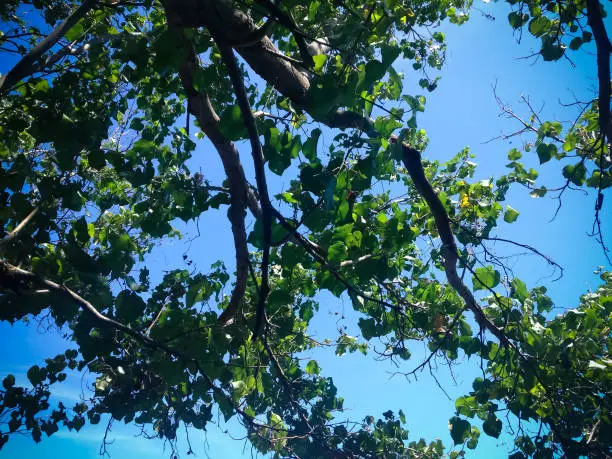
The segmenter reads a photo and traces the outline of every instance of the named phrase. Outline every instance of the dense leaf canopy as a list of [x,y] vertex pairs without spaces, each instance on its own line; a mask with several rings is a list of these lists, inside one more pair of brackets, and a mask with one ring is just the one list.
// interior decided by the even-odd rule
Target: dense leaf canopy
[[[427,160],[427,137],[416,121],[430,92],[433,98],[445,57],[445,35],[437,28],[442,21],[469,26],[470,1],[212,0],[8,0],[0,3],[0,52],[8,70],[0,79],[0,320],[12,322],[47,316],[73,344],[63,353],[32,366],[27,373],[30,385],[22,387],[8,374],[0,391],[0,448],[17,432],[27,431],[36,442],[64,427],[74,431],[110,418],[135,423],[156,436],[176,443],[177,428],[203,429],[220,414],[241,421],[254,448],[284,457],[459,457],[477,446],[481,426],[486,435],[498,437],[510,416],[536,427],[518,432],[511,457],[607,457],[612,447],[610,330],[612,325],[612,274],[601,272],[601,286],[582,297],[576,308],[554,317],[545,287],[528,288],[489,251],[491,241],[517,243],[494,236],[499,221],[515,222],[520,212],[504,202],[510,187],[524,188],[536,198],[574,188],[591,188],[595,192],[594,236],[608,253],[601,227],[605,190],[611,186],[610,43],[604,24],[605,11],[597,0],[509,0],[508,26],[539,38],[541,61],[571,58],[571,53],[591,41],[597,54],[597,92],[574,123],[513,115],[532,142],[508,153],[509,165],[490,181],[472,180],[476,166],[467,148],[445,163]],[[413,369],[409,346],[415,340],[426,342],[432,354],[416,368],[475,355],[484,367],[471,392],[456,400],[456,415],[449,420],[450,434],[458,448],[446,452],[441,440],[408,440],[404,413],[393,406],[378,419],[345,420],[342,398],[318,361],[300,361],[303,352],[322,346],[339,356],[349,352],[371,352],[373,342],[383,345],[381,356]],[[151,266],[150,251],[214,209],[221,209],[232,232],[234,256],[201,272],[196,253],[186,253],[183,266]],[[361,337],[341,333],[323,342],[313,339],[308,325],[318,312],[317,294],[323,290],[350,299]],[[90,373],[95,393],[74,406],[65,406],[51,396],[70,370]],[[538,180],[538,171],[523,165],[522,155],[536,153],[540,163],[561,161],[564,187],[552,190]],[[224,179],[215,184],[206,170],[192,173],[188,165],[199,143],[213,150],[223,164]],[[408,87],[396,66],[409,61],[420,86]],[[288,186],[276,191],[267,181],[280,175]]]

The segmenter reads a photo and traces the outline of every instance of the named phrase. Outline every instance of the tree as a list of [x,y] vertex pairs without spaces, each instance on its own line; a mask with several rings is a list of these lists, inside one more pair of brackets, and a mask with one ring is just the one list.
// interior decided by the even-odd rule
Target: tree
[[[300,352],[329,345],[338,354],[368,350],[370,341],[384,344],[383,358],[408,362],[412,340],[427,341],[431,353],[418,369],[439,358],[452,362],[464,355],[482,358],[484,376],[474,381],[472,392],[458,399],[448,428],[456,445],[476,448],[480,431],[471,419],[478,417],[487,436],[499,437],[503,427],[500,410],[539,428],[517,435],[511,457],[608,457],[612,442],[610,331],[612,323],[612,274],[601,272],[601,287],[583,296],[577,308],[552,318],[552,303],[543,287],[528,288],[489,250],[492,240],[517,245],[542,257],[537,248],[494,235],[499,219],[513,223],[519,211],[501,204],[511,186],[524,186],[536,197],[588,186],[596,191],[593,232],[607,256],[601,225],[604,191],[611,186],[610,44],[603,20],[604,8],[596,1],[511,1],[510,26],[541,38],[540,58],[558,61],[592,40],[597,50],[598,93],[572,125],[540,119],[535,111],[525,119],[504,107],[535,140],[523,150],[535,149],[540,162],[562,161],[564,185],[556,190],[538,182],[538,171],[524,167],[519,149],[510,150],[508,170],[489,182],[471,181],[475,167],[466,148],[445,164],[425,159],[427,138],[416,122],[426,98],[408,93],[394,66],[401,57],[422,74],[419,92],[434,92],[444,59],[445,37],[435,26],[442,20],[466,23],[471,2],[239,1],[55,1],[9,2],[0,5],[2,53],[18,57],[0,81],[2,204],[0,319],[11,322],[47,314],[75,346],[26,372],[32,387],[19,387],[12,375],[4,377],[0,409],[3,422],[0,447],[16,432],[28,431],[36,442],[64,427],[77,430],[104,417],[134,423],[173,443],[180,425],[203,430],[217,412],[242,422],[255,449],[289,457],[443,457],[442,441],[408,441],[403,411],[351,423],[341,417],[342,399],[315,359],[303,365]],[[161,240],[178,237],[177,220],[192,224],[207,211],[226,208],[234,242],[235,260],[221,260],[205,273],[190,267],[197,254],[185,255],[185,266],[167,267],[157,283],[147,256]],[[317,342],[309,336],[309,323],[318,310],[316,296],[322,289],[351,299],[363,340],[341,333],[336,341]],[[69,409],[51,398],[54,388],[66,378],[67,369],[95,374],[95,395]],[[187,164],[196,147],[191,116],[196,126],[195,139],[213,145],[227,175],[224,183],[211,183],[205,172],[191,173]],[[275,194],[266,181],[271,173],[288,179],[289,187]],[[318,144],[323,131],[333,138],[326,153]],[[254,167],[254,184],[241,166],[247,161]],[[433,241],[430,250],[421,250],[422,240]],[[402,198],[394,198],[390,190],[401,190]]]

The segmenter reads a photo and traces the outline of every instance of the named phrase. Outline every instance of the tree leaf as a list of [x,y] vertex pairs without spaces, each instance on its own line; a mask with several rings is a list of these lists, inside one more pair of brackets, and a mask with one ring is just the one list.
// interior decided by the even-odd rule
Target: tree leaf
[[346,245],[342,241],[338,241],[331,245],[328,250],[328,259],[330,263],[338,263],[346,259],[347,251]]
[[449,421],[448,427],[449,427],[451,437],[453,440],[455,445],[462,444],[470,436],[471,426],[469,422],[458,417],[454,415]]
[[28,370],[27,375],[28,378],[30,382],[33,386],[36,386],[41,383],[43,379],[41,375],[40,367],[36,365],[34,365]]
[[489,266],[485,267],[477,268],[474,275],[473,274],[472,279],[474,290],[479,290],[492,289],[496,287],[499,283],[501,278],[500,273]]
[[518,218],[519,214],[520,213],[510,206],[506,206],[506,210],[504,214],[504,221],[508,223],[513,223]]
[[314,64],[314,71],[317,72],[321,71],[327,60],[327,55],[325,54],[319,54],[312,56],[312,57]]
[[546,33],[550,29],[551,23],[550,19],[545,16],[539,16],[539,17],[532,19],[529,24],[529,30],[532,35],[539,37]]
[[319,374],[321,369],[320,368],[318,363],[314,360],[310,360],[306,366],[306,374],[307,372],[310,376],[311,375]]
[[486,434],[495,438],[499,438],[502,428],[502,423],[495,415],[491,413],[483,423],[483,430]]
[[553,144],[549,144],[541,143],[536,149],[540,163],[543,164],[549,161],[557,152],[557,147]]

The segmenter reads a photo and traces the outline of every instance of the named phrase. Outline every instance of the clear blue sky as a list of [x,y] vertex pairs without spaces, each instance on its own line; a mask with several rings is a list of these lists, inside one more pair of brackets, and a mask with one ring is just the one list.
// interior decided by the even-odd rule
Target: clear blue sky
[[[535,107],[545,102],[543,118],[573,120],[576,110],[561,107],[557,101],[571,102],[575,96],[583,101],[593,98],[596,86],[593,47],[571,53],[575,69],[566,61],[555,63],[517,59],[532,52],[536,46],[525,34],[519,46],[506,19],[509,10],[506,3],[491,5],[477,4],[497,18],[492,22],[475,10],[465,26],[443,26],[449,46],[448,57],[438,89],[427,96],[426,112],[419,117],[419,125],[428,131],[430,145],[424,156],[445,161],[465,146],[470,146],[478,164],[477,179],[502,174],[507,152],[513,146],[520,147],[519,140],[483,143],[503,132],[513,132],[518,125],[498,116],[500,111],[494,99],[491,87],[496,81],[499,95],[519,112],[524,109],[518,104],[521,94],[531,97]],[[470,390],[472,380],[478,373],[478,361],[467,361],[454,369],[455,383],[447,369],[440,368],[438,378],[453,401],[449,401],[426,372],[410,383],[401,377],[389,377],[395,369],[386,362],[376,362],[359,354],[336,358],[322,350],[307,354],[319,359],[324,373],[332,377],[345,401],[346,417],[359,419],[368,414],[378,417],[383,411],[403,409],[407,416],[411,439],[441,439],[448,445],[452,444],[446,423],[454,413],[454,399]],[[549,198],[534,200],[521,188],[508,194],[508,202],[522,213],[515,224],[500,226],[498,235],[531,244],[552,257],[565,268],[565,278],[552,283],[551,272],[543,261],[527,256],[509,260],[516,273],[532,287],[537,283],[546,285],[557,306],[564,309],[575,307],[579,295],[598,284],[593,271],[606,260],[595,240],[586,236],[592,224],[594,199],[578,193],[567,193],[556,221],[550,223],[556,205]],[[43,359],[65,350],[66,346],[55,333],[45,331],[44,325],[0,324],[0,344],[4,351],[0,358],[0,377],[12,372],[23,382],[28,368]],[[97,457],[103,433],[102,423],[98,426],[86,426],[78,435],[63,429],[37,446],[28,436],[12,438],[0,453],[5,457],[26,459],[77,458]],[[203,271],[217,259],[233,260],[231,233],[223,210],[205,214],[199,224],[201,235],[190,244],[189,254]],[[225,426],[220,420],[220,427],[210,425],[207,435],[191,430],[190,439],[198,457],[251,457],[250,446],[243,441],[232,440],[222,432],[228,428],[238,439],[243,433],[235,423]],[[115,423],[111,436],[115,440],[109,451],[114,459],[164,458],[170,456],[161,441],[135,437],[136,428]],[[323,293],[319,298],[321,310],[312,327],[318,337],[336,337],[336,326],[347,325],[352,331],[350,304]],[[151,255],[150,266],[161,268],[181,266],[189,237],[196,234],[192,226],[186,233],[184,241],[166,241]],[[207,178],[220,183],[221,169],[216,155],[206,141],[201,141],[191,164],[194,171],[201,167]],[[511,441],[507,434],[496,440],[483,435],[476,453],[467,450],[467,457],[505,458]],[[87,377],[72,376],[55,393],[70,406],[86,390]],[[543,169],[541,175],[548,185],[560,184],[560,165],[551,163]],[[425,354],[423,346],[417,343],[413,347],[413,359],[402,369],[406,371],[417,365]],[[413,70],[405,66],[407,82],[414,82],[414,94],[420,93]],[[284,183],[270,174],[271,185],[277,193]],[[608,211],[603,230],[610,234],[612,227]],[[186,449],[181,439],[178,452],[184,457]],[[249,154],[245,150],[244,159],[247,171]],[[534,154],[526,160],[538,164]],[[6,63],[0,63],[0,71],[6,71]],[[502,253],[517,253],[501,247]]]

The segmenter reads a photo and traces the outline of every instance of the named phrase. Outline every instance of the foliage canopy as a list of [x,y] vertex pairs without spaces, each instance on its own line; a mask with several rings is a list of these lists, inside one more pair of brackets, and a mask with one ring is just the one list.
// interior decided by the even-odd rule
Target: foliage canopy
[[[604,191],[612,185],[610,150],[610,43],[603,21],[606,12],[597,0],[510,0],[509,26],[541,39],[538,53],[544,61],[559,60],[592,41],[597,53],[598,93],[572,125],[539,119],[535,112],[520,128],[535,139],[523,149],[544,162],[561,161],[565,185],[555,191],[538,182],[538,170],[525,168],[519,149],[510,150],[507,170],[492,181],[473,181],[475,166],[466,148],[445,164],[420,158],[428,139],[416,120],[428,93],[435,91],[445,52],[445,35],[436,28],[442,20],[461,25],[469,20],[470,0],[399,1],[133,0],[7,0],[0,5],[0,53],[13,63],[0,80],[0,319],[11,323],[47,315],[75,345],[27,371],[30,386],[19,387],[13,375],[5,376],[0,393],[0,448],[15,432],[28,431],[37,443],[63,426],[76,430],[109,418],[137,424],[173,443],[180,425],[203,430],[217,412],[242,422],[255,449],[289,457],[443,457],[442,441],[409,440],[402,410],[347,423],[342,414],[343,400],[317,361],[301,362],[302,352],[325,346],[340,356],[348,352],[371,352],[371,343],[383,343],[383,357],[409,365],[411,341],[427,342],[431,353],[417,370],[439,357],[451,362],[467,355],[483,359],[483,377],[474,380],[472,391],[456,401],[456,415],[448,421],[453,443],[476,449],[480,431],[497,438],[505,425],[499,411],[540,428],[517,435],[511,457],[608,457],[612,445],[610,329],[612,322],[612,275],[601,272],[602,286],[582,297],[577,307],[553,318],[545,287],[528,288],[487,251],[500,219],[512,224],[520,213],[504,202],[509,188],[523,186],[535,197],[580,186],[595,189],[595,236],[607,252],[600,228]],[[164,267],[163,275],[151,272],[148,255],[163,240],[180,237],[176,222],[193,223],[211,209],[227,209],[236,259],[220,261],[204,272],[191,266],[198,254],[187,253],[184,266]],[[322,289],[351,299],[362,337],[345,334],[323,342],[310,338],[309,323],[318,312],[317,295]],[[70,408],[50,397],[71,369],[95,375],[94,394]],[[200,143],[213,147],[227,175],[222,183],[212,183],[206,172],[191,172],[188,163]],[[406,87],[396,65],[407,60],[421,77],[418,88]],[[272,173],[291,185],[276,194],[266,183]],[[242,169],[245,161],[253,165],[254,181]],[[461,447],[446,453],[452,458],[465,455]],[[319,138],[325,132],[331,140],[323,149]]]

